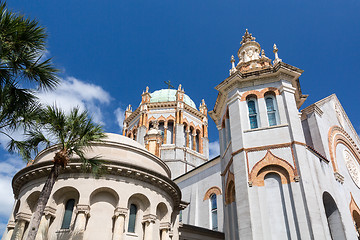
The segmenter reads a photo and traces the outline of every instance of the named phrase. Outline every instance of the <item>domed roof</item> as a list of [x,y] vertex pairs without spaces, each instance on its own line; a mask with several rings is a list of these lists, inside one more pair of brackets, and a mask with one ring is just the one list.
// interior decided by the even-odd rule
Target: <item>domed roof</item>
[[[142,171],[150,170],[152,171],[168,177],[171,175],[170,170],[166,164],[158,158],[152,154],[142,145],[136,141],[124,136],[118,134],[110,133],[106,133],[106,137],[101,143],[97,143],[93,144],[91,149],[87,150],[85,154],[86,158],[98,157],[101,159],[107,161],[103,164],[108,165],[116,164],[115,165],[133,166],[144,170]],[[55,152],[59,150],[57,145],[51,147],[44,150],[37,155],[35,159],[34,163],[52,162]],[[72,158],[75,159],[79,159],[75,154]]]
[[[149,95],[151,95],[150,103],[151,102],[167,102],[176,101],[176,94],[177,90],[173,89],[162,89],[160,90],[155,91]],[[196,105],[195,104],[188,95],[184,94],[184,102],[188,105],[196,109]]]

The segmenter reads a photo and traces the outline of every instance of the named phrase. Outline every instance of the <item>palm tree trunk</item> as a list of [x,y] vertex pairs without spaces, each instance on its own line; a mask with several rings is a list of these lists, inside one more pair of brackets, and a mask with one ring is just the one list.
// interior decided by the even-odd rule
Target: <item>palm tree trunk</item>
[[33,214],[30,222],[28,235],[26,239],[29,240],[35,240],[39,227],[41,219],[42,216],[47,203],[54,185],[56,180],[58,177],[60,171],[61,165],[55,162],[45,183],[38,200],[36,210]]

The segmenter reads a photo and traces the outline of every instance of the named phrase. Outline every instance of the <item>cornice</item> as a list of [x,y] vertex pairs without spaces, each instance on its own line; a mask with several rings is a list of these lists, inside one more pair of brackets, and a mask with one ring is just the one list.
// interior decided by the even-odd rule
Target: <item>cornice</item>
[[[103,172],[99,178],[113,179],[115,180],[119,178],[110,176],[124,177],[138,180],[149,183],[158,187],[167,193],[171,196],[176,206],[180,205],[181,197],[181,192],[178,186],[169,178],[163,175],[148,169],[127,163],[120,162],[104,159],[105,163],[102,167]],[[27,183],[34,180],[42,178],[46,178],[49,174],[53,165],[53,161],[46,161],[27,166],[17,173],[16,173],[12,181],[13,192],[16,198],[17,198],[22,187]],[[75,161],[72,159],[71,163],[61,170],[59,177],[60,179],[65,174],[73,173],[86,174],[86,178],[92,175],[91,173],[84,171],[80,161]]]

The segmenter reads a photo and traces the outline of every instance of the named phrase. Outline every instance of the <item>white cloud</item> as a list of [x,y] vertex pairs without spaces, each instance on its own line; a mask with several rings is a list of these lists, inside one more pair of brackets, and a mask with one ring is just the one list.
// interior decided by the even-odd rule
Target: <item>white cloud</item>
[[19,158],[8,154],[4,154],[3,157],[7,157],[6,159],[0,162],[0,187],[1,191],[0,204],[0,233],[4,233],[7,222],[12,210],[14,202],[14,197],[13,195],[11,183],[13,175],[17,172],[22,168],[25,167],[25,162]]
[[220,153],[219,141],[212,141],[214,142],[209,142],[209,159],[211,159],[219,155]]
[[6,227],[7,223],[8,222],[2,222],[0,218],[0,234],[4,234],[5,232]]
[[122,130],[123,124],[123,122],[125,118],[125,111],[120,108],[117,108],[114,112],[114,113],[116,117],[117,122],[121,130]]
[[53,91],[42,91],[36,94],[39,98],[41,103],[48,105],[56,105],[61,108],[68,113],[73,107],[79,107],[81,111],[87,109],[95,122],[99,123],[104,125],[103,116],[101,109],[101,105],[109,104],[112,98],[109,93],[105,91],[102,87],[94,84],[86,83],[73,77],[68,77],[64,79],[61,79],[61,84]]

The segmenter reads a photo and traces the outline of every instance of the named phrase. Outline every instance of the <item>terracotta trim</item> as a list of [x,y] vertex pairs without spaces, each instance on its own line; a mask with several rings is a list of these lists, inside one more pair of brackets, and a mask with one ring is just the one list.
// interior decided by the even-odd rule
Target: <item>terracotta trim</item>
[[219,187],[215,186],[214,186],[210,188],[209,188],[205,194],[203,201],[210,199],[210,197],[212,194],[221,195],[222,193],[221,194],[221,189]]
[[241,97],[240,101],[246,101],[247,97],[251,95],[255,95],[257,99],[262,98],[261,95],[261,93],[259,91],[255,90],[252,90],[245,92]]
[[330,128],[328,134],[328,141],[330,156],[330,160],[331,160],[334,172],[338,172],[338,168],[336,158],[336,148],[339,143],[341,143],[345,145],[351,152],[354,156],[360,165],[360,152],[359,148],[355,143],[348,133],[341,127],[335,125]]
[[260,161],[255,164],[250,173],[249,184],[251,186],[264,186],[264,179],[265,175],[271,172],[274,172],[279,174],[281,178],[282,184],[287,184],[291,182],[295,182],[296,176],[295,168],[290,165],[287,161],[274,155],[269,149],[267,153]]
[[225,200],[225,204],[227,205],[233,203],[231,202],[235,202],[235,198],[232,194],[232,191],[235,191],[235,182],[234,175],[230,170],[226,181]]
[[[351,216],[353,220],[353,222],[355,222],[354,217],[354,211],[358,213],[360,216],[360,209],[356,203],[354,197],[353,198],[351,191],[350,194],[351,199],[349,205]],[[359,222],[358,224],[360,224]]]

